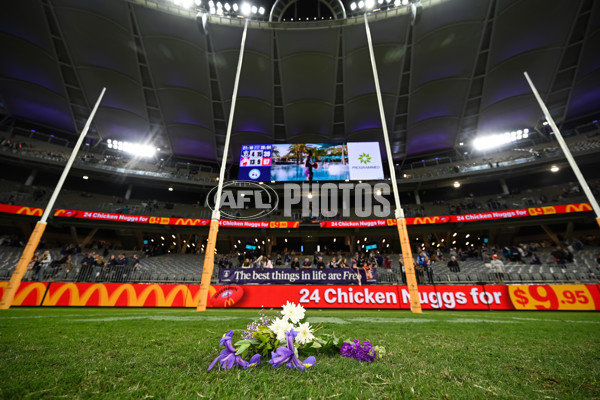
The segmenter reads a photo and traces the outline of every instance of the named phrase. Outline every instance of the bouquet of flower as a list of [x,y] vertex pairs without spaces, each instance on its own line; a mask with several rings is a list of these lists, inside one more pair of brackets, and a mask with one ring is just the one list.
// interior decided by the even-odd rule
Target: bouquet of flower
[[[262,310],[258,319],[249,324],[243,333],[242,339],[233,344],[233,331],[227,332],[220,341],[221,346],[225,347],[209,366],[208,370],[212,369],[218,361],[223,369],[230,369],[237,365],[245,369],[258,365],[262,357],[272,357],[268,362],[275,368],[285,364],[289,368],[296,368],[302,370],[312,367],[316,361],[315,354],[339,354],[362,361],[373,361],[377,358],[381,358],[385,351],[383,347],[372,346],[370,342],[363,342],[362,347],[359,340],[341,340],[334,335],[326,334],[316,335],[315,333],[322,328],[321,324],[314,329],[308,322],[303,322],[305,318],[305,310],[303,306],[288,302],[282,307],[281,316],[273,317],[265,316]],[[307,357],[304,361],[300,360],[300,356]],[[249,357],[250,361],[244,361]]]

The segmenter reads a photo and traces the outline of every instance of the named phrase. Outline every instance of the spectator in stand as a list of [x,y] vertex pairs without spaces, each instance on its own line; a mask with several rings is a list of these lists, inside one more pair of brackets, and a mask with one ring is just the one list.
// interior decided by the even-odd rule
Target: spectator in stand
[[347,259],[345,258],[341,259],[340,257],[340,261],[338,265],[339,265],[339,268],[349,268],[349,266],[347,262]]
[[391,261],[388,256],[385,256],[384,259],[383,264],[383,268],[386,269],[392,269],[392,266]]
[[[140,262],[139,256],[136,254],[134,254],[132,258],[132,267],[131,272],[135,272],[136,271],[141,267]],[[231,262],[228,261],[227,264],[228,268],[230,266]]]
[[538,253],[534,253],[532,256],[530,265],[531,264],[534,265],[540,265],[543,263],[537,254]]
[[38,261],[38,266],[36,272],[36,278],[34,278],[38,281],[42,281],[44,278],[44,273],[52,261],[52,258],[49,251],[45,251],[42,255]]
[[271,259],[267,256],[265,258],[266,260],[263,267],[266,269],[273,269],[274,267]]
[[104,269],[104,273],[102,279],[106,281],[109,281],[112,277],[113,272],[116,271],[117,265],[118,265],[118,261],[115,255],[113,253],[105,264]]
[[282,254],[277,254],[276,260],[275,263],[276,266],[281,266],[283,263],[283,259],[281,255]]
[[405,285],[407,283],[405,266],[404,266],[402,253],[401,255],[400,253],[398,261],[400,268],[402,277],[402,281]]
[[38,262],[40,256],[39,252],[35,252],[30,262],[27,267],[27,271],[23,279],[24,280],[31,280],[35,273],[35,269]]
[[566,262],[571,263],[574,261],[574,257],[572,252],[569,249],[565,248],[564,251],[564,258]]
[[322,256],[318,256],[316,264],[316,268],[321,270],[325,269],[325,264]]
[[494,254],[490,263],[492,270],[495,274],[496,280],[499,283],[504,283],[504,265],[502,261],[498,259],[498,256]]
[[293,261],[291,263],[291,268],[295,270],[299,270],[300,269],[300,265],[298,257],[294,257]]
[[566,261],[565,257],[565,253],[561,247],[557,246],[554,251],[550,252],[558,266],[560,266],[564,268]]
[[252,268],[252,265],[249,258],[245,258],[244,262],[242,263],[241,268],[245,269],[249,269]]
[[451,256],[451,259],[448,261],[447,266],[451,272],[458,273],[460,272],[460,267],[458,262],[455,256]]
[[430,260],[428,256],[424,251],[420,251],[418,256],[417,259],[417,264],[418,264],[416,269],[417,271],[418,283],[423,285],[424,281],[424,272],[426,272],[426,268],[428,269],[430,264]]
[[310,269],[312,268],[312,264],[309,259],[309,257],[305,257],[305,259],[302,265],[302,268],[305,269]]
[[101,255],[96,255],[94,259],[93,267],[90,281],[92,282],[96,282],[96,280],[101,274],[104,264],[104,259]]
[[333,256],[331,260],[328,265],[329,268],[339,268],[339,263],[336,258],[336,256]]
[[89,252],[86,257],[82,259],[81,263],[81,267],[77,278],[76,281],[80,282],[85,281],[88,279],[93,267],[94,261],[94,254],[91,252]]

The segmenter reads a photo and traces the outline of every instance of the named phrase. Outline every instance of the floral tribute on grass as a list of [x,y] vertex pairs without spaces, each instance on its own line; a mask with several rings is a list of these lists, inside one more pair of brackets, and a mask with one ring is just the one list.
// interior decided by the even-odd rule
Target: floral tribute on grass
[[[313,367],[316,361],[315,355],[331,354],[340,354],[345,357],[354,358],[360,361],[373,361],[385,355],[385,348],[376,346],[367,341],[361,343],[359,340],[343,340],[331,334],[315,334],[323,327],[320,323],[315,329],[307,322],[302,322],[305,318],[305,310],[302,306],[287,302],[282,308],[280,316],[272,317],[266,316],[262,309],[259,313],[260,317],[247,326],[242,335],[242,339],[233,344],[233,331],[229,331],[219,342],[221,346],[225,347],[209,366],[209,372],[218,361],[222,369],[228,370],[237,365],[245,369],[257,366],[262,358],[271,358],[268,362],[274,368],[284,365],[288,368],[303,370]],[[244,361],[249,357],[251,361]]]

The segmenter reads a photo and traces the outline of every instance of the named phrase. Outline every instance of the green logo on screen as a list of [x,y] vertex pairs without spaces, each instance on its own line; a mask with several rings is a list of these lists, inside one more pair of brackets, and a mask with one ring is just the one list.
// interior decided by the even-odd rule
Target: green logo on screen
[[365,165],[370,163],[371,162],[371,158],[369,154],[363,153],[359,155],[359,161]]

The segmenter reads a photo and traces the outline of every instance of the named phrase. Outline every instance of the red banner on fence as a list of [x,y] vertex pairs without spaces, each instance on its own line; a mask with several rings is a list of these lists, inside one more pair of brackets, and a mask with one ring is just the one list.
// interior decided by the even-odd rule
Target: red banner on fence
[[[407,225],[439,224],[446,223],[468,222],[559,214],[591,211],[592,209],[589,203],[572,204],[549,206],[469,214],[433,216],[424,217],[406,218]],[[59,209],[54,212],[54,217],[84,219],[133,223],[194,226],[210,226],[210,219],[184,218],[175,218],[122,214],[93,211],[86,211]],[[220,227],[249,228],[291,229],[299,228],[300,221],[254,221],[232,220],[220,220]],[[396,219],[389,219],[360,220],[350,221],[320,221],[320,228],[363,228],[396,226]],[[44,210],[40,208],[0,204],[0,213],[6,213],[33,216],[41,216]]]
[[[435,286],[425,285],[418,288],[422,309],[462,310],[600,310],[600,288],[596,285],[444,285]],[[307,308],[410,309],[409,293],[406,286],[278,285],[214,285],[209,288],[208,307],[279,308],[288,301],[300,304]],[[22,282],[14,301],[13,306],[91,306],[114,307],[196,307],[199,299],[199,285],[170,284],[142,284],[35,282]],[[8,282],[0,282],[1,297]]]
[[[44,282],[21,282],[21,283],[17,291],[12,304],[14,306],[38,306],[41,302],[46,291],[48,283]],[[4,294],[4,292],[8,284],[8,281],[2,281],[0,284],[0,299]]]

